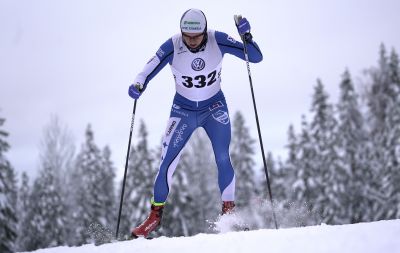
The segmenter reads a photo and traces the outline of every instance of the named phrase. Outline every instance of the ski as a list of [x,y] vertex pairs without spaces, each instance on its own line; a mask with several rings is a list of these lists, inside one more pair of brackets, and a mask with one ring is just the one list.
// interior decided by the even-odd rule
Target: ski
[[106,241],[102,240],[98,240],[94,242],[95,247],[96,246],[100,246],[106,244],[114,243],[119,242],[128,241],[136,239],[137,238],[132,237],[128,235],[123,236],[125,237],[115,239],[115,238],[111,240]]
[[110,228],[106,227],[99,223],[92,223],[89,227],[87,231],[93,241],[95,246],[99,246],[105,244],[117,242],[126,241],[136,239],[131,236],[132,235],[127,235],[119,236],[116,239]]
[[147,240],[151,240],[156,238],[151,236],[147,237],[134,237],[130,235],[126,235],[120,238],[114,239],[108,241],[100,240],[94,242],[94,245],[97,246],[101,246],[101,245],[113,243],[127,241],[131,241],[136,239],[143,238]]
[[93,241],[95,246],[100,246],[106,244],[134,240],[140,238],[144,238],[150,240],[155,238],[151,236],[146,237],[138,236],[134,236],[131,234],[121,235],[116,238],[115,237],[109,228],[105,227],[102,225],[98,223],[92,223],[89,227],[87,232],[89,234]]

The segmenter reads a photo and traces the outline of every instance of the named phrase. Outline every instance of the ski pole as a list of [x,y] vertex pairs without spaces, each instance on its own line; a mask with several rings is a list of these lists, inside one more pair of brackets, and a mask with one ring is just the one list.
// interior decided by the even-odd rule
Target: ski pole
[[[275,224],[275,228],[278,229],[278,226],[276,217],[273,203],[273,199],[271,189],[267,166],[265,155],[262,138],[260,127],[255,98],[253,87],[251,74],[247,47],[247,43],[244,37],[245,36],[241,36],[242,42],[243,42],[245,58],[246,61],[249,80],[252,97],[254,110],[256,121],[259,139],[260,146],[263,160],[264,169],[266,177],[267,186],[271,203],[272,210],[274,222]],[[240,20],[242,17],[239,15],[234,15],[234,18],[236,26],[238,25]]]
[[135,98],[133,109],[131,123],[127,152],[126,158],[125,169],[124,173],[122,189],[121,194],[119,210],[118,217],[116,232],[116,236],[115,234],[116,239],[118,239],[118,237],[120,221],[122,210],[124,195],[126,178],[127,174],[128,164],[130,152],[131,143],[133,128],[134,124],[135,114],[137,101]]

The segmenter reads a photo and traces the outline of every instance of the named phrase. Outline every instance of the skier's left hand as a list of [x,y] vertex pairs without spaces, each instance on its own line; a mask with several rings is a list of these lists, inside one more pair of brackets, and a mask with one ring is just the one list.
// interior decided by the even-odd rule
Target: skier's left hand
[[250,33],[250,31],[251,27],[249,22],[248,22],[246,18],[242,17],[244,18],[240,18],[238,23],[237,26],[238,31],[240,36],[244,36],[245,34]]

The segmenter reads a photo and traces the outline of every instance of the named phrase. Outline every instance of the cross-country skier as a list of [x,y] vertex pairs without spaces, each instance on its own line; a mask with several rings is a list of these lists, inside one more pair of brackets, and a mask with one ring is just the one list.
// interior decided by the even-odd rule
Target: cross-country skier
[[[159,170],[154,183],[154,195],[151,201],[151,211],[146,220],[132,231],[132,237],[146,237],[160,225],[164,206],[169,192],[172,176],[179,160],[183,148],[194,130],[199,127],[203,127],[211,141],[218,169],[218,182],[221,194],[222,204],[222,214],[232,213],[234,206],[235,176],[230,159],[229,148],[231,137],[231,128],[228,110],[224,95],[221,89],[221,68],[223,56],[228,53],[245,61],[244,45],[225,33],[208,29],[206,17],[203,12],[197,9],[189,9],[182,16],[180,22],[180,32],[165,42],[137,76],[133,83],[129,88],[129,95],[137,100],[146,88],[150,80],[169,62],[175,81],[176,93],[174,98],[169,120],[163,140],[162,155]],[[250,25],[246,18],[241,18],[237,25],[238,32],[246,41],[248,51],[249,61],[255,63],[262,61],[263,57],[258,45],[253,41],[250,31]]]

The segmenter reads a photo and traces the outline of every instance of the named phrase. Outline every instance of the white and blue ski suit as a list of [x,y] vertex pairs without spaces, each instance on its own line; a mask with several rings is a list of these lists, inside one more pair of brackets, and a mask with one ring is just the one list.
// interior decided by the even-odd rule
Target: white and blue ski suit
[[[189,138],[196,128],[203,127],[211,141],[218,169],[218,180],[222,201],[233,201],[235,189],[235,174],[230,160],[229,149],[231,138],[231,125],[227,106],[224,95],[221,89],[221,67],[224,54],[228,53],[244,60],[245,58],[243,44],[224,33],[208,29],[208,40],[204,49],[196,53],[189,51],[183,41],[181,34],[177,34],[165,42],[137,76],[134,82],[143,84],[145,89],[150,80],[163,68],[169,63],[175,80],[176,92],[171,110],[170,116],[163,139],[161,161],[154,185],[153,204],[164,204],[168,195],[172,177],[183,149]],[[260,62],[263,57],[259,47],[253,40],[247,43],[249,61],[255,63]]]

